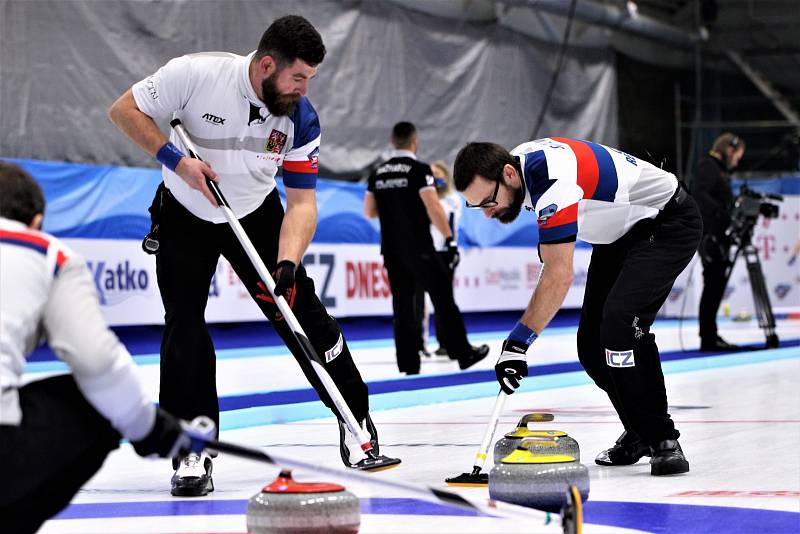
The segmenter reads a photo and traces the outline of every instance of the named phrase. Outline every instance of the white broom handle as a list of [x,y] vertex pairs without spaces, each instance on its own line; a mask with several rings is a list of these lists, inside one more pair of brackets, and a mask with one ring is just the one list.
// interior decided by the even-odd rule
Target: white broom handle
[[481,444],[480,449],[476,455],[474,466],[482,470],[485,463],[490,445],[498,424],[500,415],[501,415],[507,395],[502,389],[496,398],[491,416],[488,424]]
[[[275,284],[270,273],[215,182],[207,178],[207,183],[218,202],[219,206],[237,238],[260,277],[265,283],[279,310],[297,338],[298,343],[305,354],[352,435],[356,437],[362,449],[367,452],[373,448],[366,433],[359,425],[324,366],[320,363],[319,358],[290,307],[282,295],[275,295]],[[170,123],[179,138],[192,157],[203,161],[179,119],[175,119]]]

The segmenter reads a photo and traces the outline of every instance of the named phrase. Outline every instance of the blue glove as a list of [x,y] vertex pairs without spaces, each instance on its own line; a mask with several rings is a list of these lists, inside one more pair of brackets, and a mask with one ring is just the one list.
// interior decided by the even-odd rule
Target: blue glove
[[513,394],[520,385],[522,378],[528,376],[528,369],[526,353],[531,343],[536,339],[537,335],[531,330],[521,323],[517,324],[503,343],[501,354],[497,361],[495,366],[496,378],[502,390],[508,395]]

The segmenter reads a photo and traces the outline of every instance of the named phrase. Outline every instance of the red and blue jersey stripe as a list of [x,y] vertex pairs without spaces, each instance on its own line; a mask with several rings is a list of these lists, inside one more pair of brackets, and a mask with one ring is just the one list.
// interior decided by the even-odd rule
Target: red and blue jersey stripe
[[[0,243],[26,248],[37,252],[47,257],[47,255],[50,244],[49,240],[39,235],[30,233],[0,230]],[[60,249],[56,257],[55,273],[56,275],[67,258]]]
[[[307,153],[304,160],[283,160],[283,177],[285,186],[294,188],[309,189],[315,188],[318,170],[319,146]],[[317,113],[306,96],[302,97],[298,103],[291,117],[294,124],[294,136],[292,150],[300,148],[310,143],[320,136],[320,125]]]
[[575,155],[577,163],[577,183],[584,192],[584,199],[589,199],[610,202],[614,201],[618,186],[618,178],[616,168],[610,154],[603,146],[592,142],[552,136],[552,140],[568,145]]

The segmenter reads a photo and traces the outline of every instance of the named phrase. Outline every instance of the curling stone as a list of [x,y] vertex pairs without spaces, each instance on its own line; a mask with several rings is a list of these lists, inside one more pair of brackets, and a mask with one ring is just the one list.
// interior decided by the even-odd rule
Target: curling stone
[[553,422],[554,418],[554,414],[535,412],[533,413],[529,413],[524,415],[517,424],[517,428],[527,428],[529,423]]
[[567,492],[571,484],[577,488],[582,502],[588,500],[589,490],[589,480],[588,469],[569,455],[537,455],[528,450],[516,449],[489,472],[489,492],[492,499],[551,512],[559,512],[567,503]]
[[357,534],[360,524],[360,507],[358,498],[340,485],[327,483],[298,483],[292,479],[290,470],[282,470],[277,479],[265,487],[249,500],[246,515],[247,530],[249,534]]
[[579,462],[580,458],[580,450],[577,441],[564,432],[555,430],[539,430],[535,431],[529,430],[525,427],[518,427],[512,432],[508,433],[502,438],[496,442],[494,449],[494,463],[497,465],[507,456],[513,452],[519,447],[524,439],[533,438],[546,438],[541,441],[541,447],[546,447],[545,451],[538,448],[533,452],[551,455],[565,455],[570,456]]

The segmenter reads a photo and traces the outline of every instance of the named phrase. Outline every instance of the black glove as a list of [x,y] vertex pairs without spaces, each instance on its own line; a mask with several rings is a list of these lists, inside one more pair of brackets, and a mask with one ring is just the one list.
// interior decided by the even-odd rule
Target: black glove
[[131,442],[136,452],[141,456],[149,456],[155,454],[162,458],[173,458],[187,453],[191,447],[191,439],[184,431],[178,419],[160,408],[157,408],[153,427],[149,434],[139,441]]
[[457,244],[453,237],[448,237],[445,242],[446,261],[448,268],[453,272],[458,265],[460,261],[460,254],[458,250]]
[[286,260],[282,260],[277,265],[273,275],[275,282],[275,295],[284,297],[291,308],[293,306],[295,294],[295,278],[296,266],[292,261]]
[[503,342],[501,355],[498,359],[495,368],[496,376],[502,390],[507,394],[513,394],[520,385],[522,377],[528,376],[528,368],[526,356],[526,352],[529,346],[522,342],[510,339],[507,339]]

